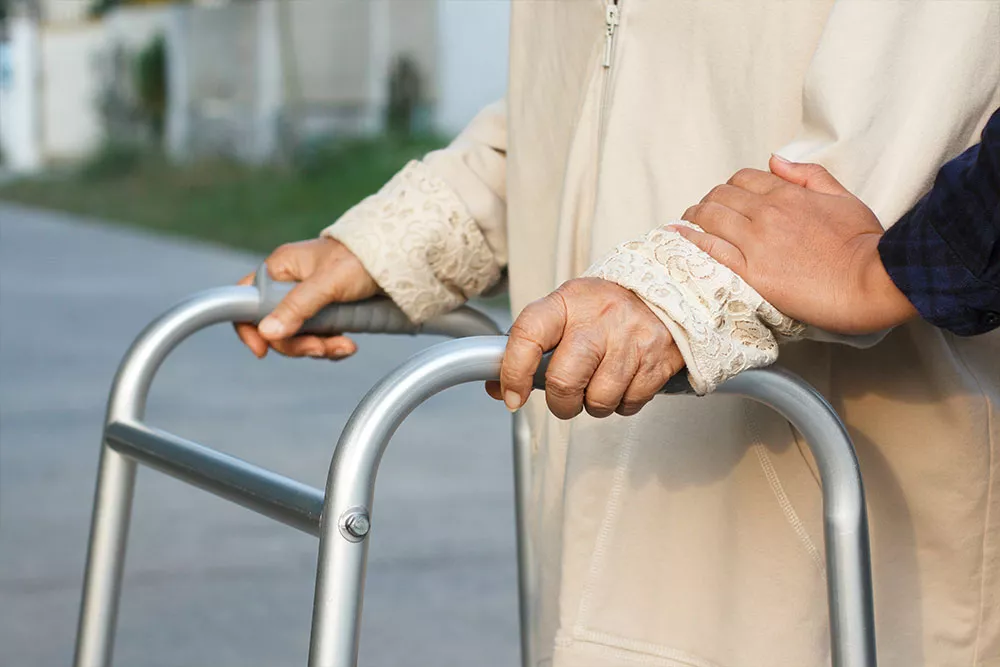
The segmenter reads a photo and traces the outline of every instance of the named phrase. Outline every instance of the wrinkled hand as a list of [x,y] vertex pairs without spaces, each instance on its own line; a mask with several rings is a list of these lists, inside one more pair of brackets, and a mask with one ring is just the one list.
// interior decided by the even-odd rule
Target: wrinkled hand
[[504,401],[509,409],[516,410],[525,403],[532,388],[532,380],[544,352],[555,350],[546,374],[546,397],[549,408],[556,417],[569,420],[585,409],[593,417],[606,417],[614,413],[629,416],[639,411],[685,363],[667,328],[638,296],[615,283],[595,278],[569,280],[553,293],[528,305],[519,316],[511,329],[501,369],[500,382],[487,383],[487,390],[493,398]]
[[741,170],[724,185],[714,188],[699,204],[688,209],[682,218],[703,228],[705,233],[679,226],[673,229],[740,276],[776,308],[791,317],[834,333],[849,334],[871,333],[896,326],[915,316],[916,311],[887,275],[877,249],[883,230],[874,213],[820,165],[792,163],[773,155],[770,164],[771,173],[752,169]]
[[[355,301],[374,296],[379,288],[358,259],[341,243],[328,237],[282,245],[268,257],[266,262],[270,276],[275,280],[300,282],[258,326],[250,324],[237,324],[236,329],[240,338],[258,358],[264,358],[269,347],[287,356],[341,359],[354,354],[357,348],[354,342],[345,336],[294,335],[306,320],[330,303]],[[250,274],[238,282],[243,285],[252,285],[254,276]]]

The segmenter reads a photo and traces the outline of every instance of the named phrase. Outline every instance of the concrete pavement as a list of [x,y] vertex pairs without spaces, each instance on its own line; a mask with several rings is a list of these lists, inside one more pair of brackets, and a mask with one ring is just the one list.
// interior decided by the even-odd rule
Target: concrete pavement
[[[146,323],[181,297],[203,288],[229,283],[252,269],[260,258],[224,249],[169,239],[0,203],[0,666],[45,667],[70,664],[104,405],[114,371],[129,343]],[[370,558],[361,661],[365,665],[514,665],[517,660],[515,576],[508,417],[476,386],[449,390],[420,409],[402,426],[382,464]],[[139,473],[115,663],[148,667],[305,665],[317,540],[144,469]],[[360,337],[360,355],[343,363],[270,359],[259,363],[236,343],[229,327],[215,327],[191,339],[167,361],[152,389],[147,421],[321,488],[335,439],[357,401],[376,380],[432,339]]]

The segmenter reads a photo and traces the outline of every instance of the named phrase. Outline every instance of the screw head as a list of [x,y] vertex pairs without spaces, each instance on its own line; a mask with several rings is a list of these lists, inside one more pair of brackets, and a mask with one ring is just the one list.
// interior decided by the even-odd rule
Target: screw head
[[345,529],[351,536],[359,539],[365,537],[370,530],[370,520],[368,515],[365,511],[353,510],[345,517],[343,525]]

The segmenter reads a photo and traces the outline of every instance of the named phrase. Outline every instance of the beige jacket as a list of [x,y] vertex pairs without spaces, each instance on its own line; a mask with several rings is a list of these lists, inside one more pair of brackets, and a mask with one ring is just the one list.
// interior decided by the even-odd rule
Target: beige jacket
[[[613,10],[602,0],[523,0],[512,3],[510,82],[506,103],[486,109],[451,146],[405,168],[392,182],[325,231],[350,246],[385,289],[415,321],[452,307],[490,287],[509,266],[513,312],[588,269],[640,293],[676,334],[694,384],[703,393],[743,369],[775,360],[779,343],[802,332],[741,281],[674,234],[657,230],[742,166],[764,167],[770,152],[822,164],[890,224],[930,186],[937,167],[975,141],[990,111],[1000,104],[1000,3],[994,0],[620,0]],[[788,424],[768,410],[737,398],[660,398],[634,418],[553,420],[536,396],[529,404],[534,444],[534,535],[543,592],[537,631],[547,664],[576,667],[627,665],[758,667],[825,665],[829,663],[819,488],[814,463]],[[880,663],[887,667],[1000,666],[1000,332],[963,340],[919,322],[897,329],[872,349],[805,341],[781,348],[782,362],[822,390],[848,424],[858,449],[870,503]]]

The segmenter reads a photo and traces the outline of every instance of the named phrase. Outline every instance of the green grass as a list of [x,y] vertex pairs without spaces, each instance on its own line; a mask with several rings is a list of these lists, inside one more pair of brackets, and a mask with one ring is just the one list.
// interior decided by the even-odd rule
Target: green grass
[[294,166],[283,168],[266,167],[254,168],[219,160],[176,166],[155,155],[141,155],[122,148],[105,150],[81,168],[37,178],[15,181],[0,188],[0,199],[80,214],[169,234],[186,236],[265,253],[285,242],[312,237],[357,202],[376,191],[406,162],[446,143],[435,137],[399,140],[383,137],[322,146],[296,158]]

